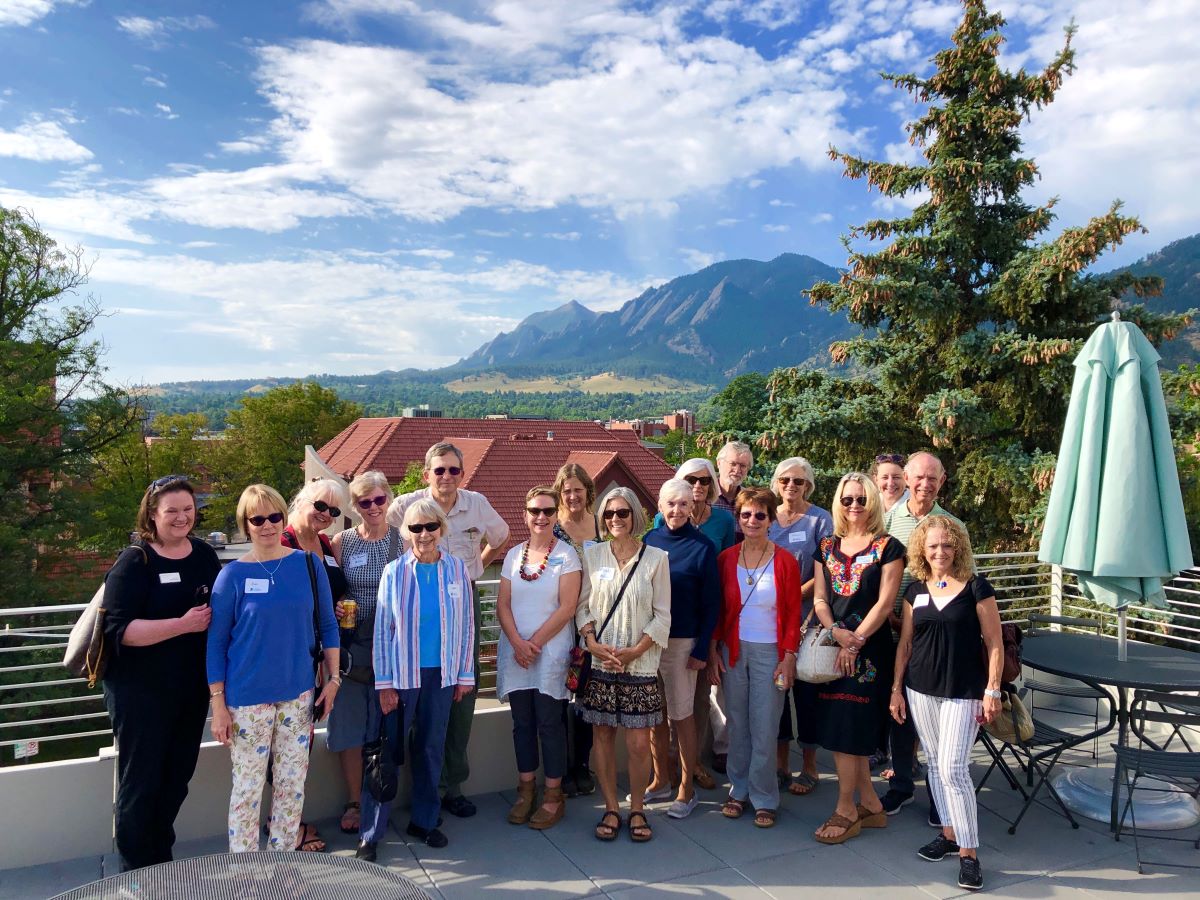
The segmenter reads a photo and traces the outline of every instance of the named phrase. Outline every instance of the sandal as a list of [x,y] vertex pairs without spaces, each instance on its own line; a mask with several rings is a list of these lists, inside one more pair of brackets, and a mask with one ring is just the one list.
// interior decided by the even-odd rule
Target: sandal
[[[609,842],[615,840],[619,833],[622,824],[622,820],[618,811],[609,809],[604,812],[599,823],[595,826],[594,834],[597,839],[602,841]],[[609,824],[610,817],[616,820],[616,825]]]
[[788,787],[788,792],[793,795],[800,796],[804,796],[810,794],[818,787],[820,779],[802,771],[796,775],[793,781]]
[[735,819],[740,818],[744,812],[748,801],[738,800],[730,795],[722,805],[722,813],[726,818]]
[[716,788],[716,782],[712,775],[704,768],[699,767],[693,777],[695,785],[703,789],[710,790]]
[[359,832],[361,825],[361,808],[359,802],[352,801],[345,804],[339,824],[340,831],[345,834],[355,834]]
[[302,822],[300,828],[300,832],[296,851],[323,852],[326,850],[326,843],[321,837],[316,827],[309,823]]
[[772,809],[759,809],[755,811],[754,826],[761,828],[768,828],[772,827],[776,824],[777,816],[777,811]]
[[873,813],[861,804],[857,804],[857,810],[858,820],[861,824],[861,828],[886,828],[888,823],[888,818],[886,812],[882,809]]
[[[857,819],[851,821],[844,816],[835,812],[814,834],[815,839],[821,843],[831,845],[840,844],[860,834],[862,826],[861,820]],[[834,836],[821,836],[820,831],[830,827],[843,829],[841,834]]]
[[[632,842],[647,842],[651,840],[653,836],[653,831],[643,811],[632,811],[629,817],[629,831]],[[640,817],[642,824],[639,825],[634,823],[634,816]]]

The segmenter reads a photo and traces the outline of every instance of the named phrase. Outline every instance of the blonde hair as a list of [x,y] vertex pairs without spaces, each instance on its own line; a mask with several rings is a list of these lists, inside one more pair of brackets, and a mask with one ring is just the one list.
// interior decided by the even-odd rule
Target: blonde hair
[[974,570],[973,552],[971,548],[969,536],[962,524],[947,516],[937,514],[927,516],[917,525],[909,539],[906,550],[907,566],[916,581],[927,581],[932,575],[931,568],[925,554],[925,543],[928,532],[935,529],[945,530],[954,549],[954,562],[949,574],[956,579],[964,582],[970,578]]
[[566,463],[558,471],[552,488],[560,497],[560,508],[563,504],[561,497],[567,480],[573,478],[579,480],[585,491],[585,510],[590,513],[593,509],[596,497],[596,491],[594,481],[581,465],[574,463]]
[[532,488],[527,492],[525,500],[526,504],[533,500],[536,496],[545,496],[549,497],[554,501],[556,509],[560,506],[560,494],[555,488],[549,485],[539,485]]
[[852,482],[861,485],[866,496],[867,530],[871,535],[878,535],[884,532],[882,500],[878,489],[870,477],[860,472],[851,472],[841,478],[835,491],[831,508],[834,526],[834,536],[841,537],[847,533],[848,524],[846,509],[841,502],[845,485]]
[[639,500],[631,489],[623,486],[614,486],[601,499],[597,509],[600,530],[602,534],[612,537],[607,522],[602,515],[610,501],[618,498],[625,501],[631,509],[631,519],[630,534],[636,537],[640,536],[646,529],[646,516]]
[[780,462],[775,469],[770,482],[772,491],[779,495],[778,481],[783,474],[792,469],[799,469],[808,486],[802,497],[806,502],[815,489],[815,476],[813,468],[807,459],[800,457],[791,457]]
[[441,538],[448,538],[449,524],[447,517],[439,504],[431,498],[423,497],[413,501],[405,510],[401,531],[403,537],[407,540],[412,540],[413,536],[407,527],[418,520],[426,522],[432,519],[439,522]]
[[[283,514],[282,528],[288,525],[288,506],[281,494],[272,487],[264,484],[252,484],[244,489],[240,497],[236,508],[235,519],[240,530],[245,534],[249,534],[248,517],[253,514],[265,514],[272,511]],[[251,510],[260,511],[255,513]]]
[[327,492],[334,496],[334,501],[331,505],[336,506],[345,513],[349,507],[350,501],[345,488],[339,480],[330,478],[322,478],[306,482],[299,490],[294,497],[288,511],[291,516],[297,515],[299,503],[312,502]]
[[377,491],[382,491],[390,496],[391,490],[387,477],[381,471],[372,470],[358,474],[349,484],[349,492],[353,502]]

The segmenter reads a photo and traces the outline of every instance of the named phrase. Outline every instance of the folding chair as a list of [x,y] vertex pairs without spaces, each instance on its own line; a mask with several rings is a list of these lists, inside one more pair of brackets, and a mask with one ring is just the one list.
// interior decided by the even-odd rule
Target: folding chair
[[[1103,691],[1081,682],[1067,683],[1050,682],[1031,677],[1023,679],[1023,684],[1030,692],[1030,711],[1031,715],[1035,712],[1036,702],[1033,695],[1036,692],[1086,701],[1094,701],[1093,727],[1098,729],[1100,702],[1108,700],[1108,695]],[[1033,613],[1028,616],[1029,624],[1028,635],[1033,635],[1037,625],[1057,625],[1085,629],[1094,629],[1097,635],[1102,634],[1102,623],[1097,619],[1057,616]],[[1070,709],[1056,708],[1057,713],[1086,717],[1086,713]],[[1098,737],[1092,740],[1092,760],[1098,757]]]
[[[1200,726],[1200,698],[1182,695],[1137,691],[1131,711],[1131,730],[1138,740],[1137,747],[1113,744],[1119,767],[1124,773],[1128,795],[1119,819],[1116,840],[1126,831],[1125,822],[1129,818],[1131,826],[1128,830],[1134,838],[1138,874],[1142,874],[1144,865],[1140,852],[1139,836],[1192,844],[1194,848],[1200,850],[1200,835],[1194,838],[1176,837],[1158,832],[1138,832],[1133,798],[1135,789],[1164,793],[1184,793],[1194,797],[1200,792],[1200,753],[1167,751],[1146,733],[1148,723],[1172,726],[1172,738],[1180,728]],[[1200,869],[1200,865],[1151,861],[1150,865],[1177,868]],[[1168,787],[1137,786],[1140,780],[1147,777],[1156,779],[1159,784],[1166,783]],[[1160,705],[1158,710],[1149,709],[1151,703]]]

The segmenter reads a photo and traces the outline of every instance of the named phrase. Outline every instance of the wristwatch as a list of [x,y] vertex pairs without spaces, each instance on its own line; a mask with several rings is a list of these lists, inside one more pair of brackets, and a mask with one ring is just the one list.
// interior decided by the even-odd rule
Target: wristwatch
[[985,689],[984,692],[985,697],[996,699],[1002,699],[1003,695],[1002,691],[998,689],[994,690],[990,689]]

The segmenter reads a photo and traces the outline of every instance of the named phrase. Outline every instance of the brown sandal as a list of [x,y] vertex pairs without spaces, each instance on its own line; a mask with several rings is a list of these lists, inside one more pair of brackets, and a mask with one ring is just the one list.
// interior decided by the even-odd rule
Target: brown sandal
[[[604,812],[600,821],[595,828],[594,834],[597,839],[606,842],[610,842],[616,839],[622,826],[622,820],[618,811],[609,809]],[[616,825],[611,825],[608,821],[610,817],[616,820]]]
[[[653,831],[643,811],[631,811],[628,822],[630,837],[633,842],[647,842],[651,840],[653,836]],[[634,824],[634,816],[640,817],[642,824]]]
[[888,823],[888,818],[885,811],[881,809],[875,812],[871,811],[861,804],[857,804],[857,811],[858,819],[863,829],[872,828],[879,829],[886,828]]
[[768,828],[772,827],[776,824],[777,816],[777,811],[772,809],[759,809],[755,811],[754,826],[761,828]]
[[[851,821],[844,816],[835,812],[814,834],[815,839],[821,843],[831,845],[840,844],[860,834],[862,826],[861,820],[857,819]],[[842,834],[835,836],[821,836],[820,831],[828,827],[843,828]]]
[[732,819],[740,818],[744,813],[747,801],[738,800],[729,795],[722,806],[722,814],[726,817]]

